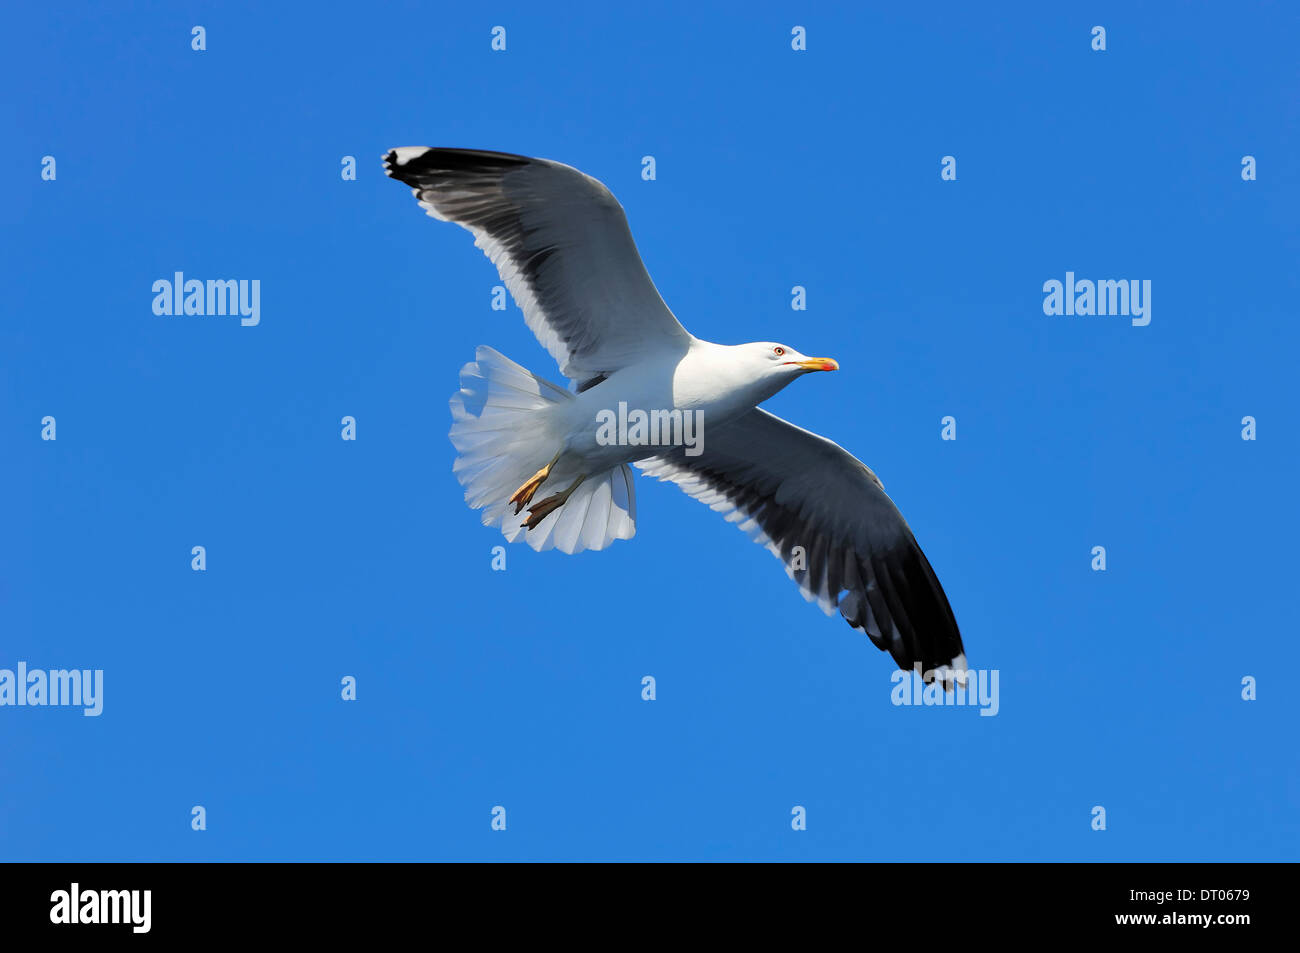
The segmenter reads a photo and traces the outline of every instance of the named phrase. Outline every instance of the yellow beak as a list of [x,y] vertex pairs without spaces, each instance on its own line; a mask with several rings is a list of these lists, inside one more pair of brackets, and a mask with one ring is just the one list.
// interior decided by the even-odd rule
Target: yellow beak
[[822,357],[818,357],[794,362],[790,362],[807,370],[814,371],[832,371],[840,369],[837,361],[831,358]]

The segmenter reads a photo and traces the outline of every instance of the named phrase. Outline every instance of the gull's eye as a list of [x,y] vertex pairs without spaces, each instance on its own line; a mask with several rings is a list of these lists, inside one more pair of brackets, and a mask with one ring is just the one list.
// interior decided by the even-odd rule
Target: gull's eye
[[775,355],[781,356],[785,354],[785,348],[778,346],[773,349]]

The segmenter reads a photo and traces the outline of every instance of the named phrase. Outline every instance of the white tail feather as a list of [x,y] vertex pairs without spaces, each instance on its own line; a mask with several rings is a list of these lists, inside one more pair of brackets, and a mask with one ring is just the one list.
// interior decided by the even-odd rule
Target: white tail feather
[[[475,361],[461,368],[461,388],[450,400],[453,422],[449,437],[460,455],[452,467],[471,508],[483,510],[483,525],[497,526],[511,543],[522,537],[537,552],[554,548],[566,553],[603,549],[616,539],[630,539],[635,533],[635,497],[632,474],[625,464],[586,477],[566,501],[531,530],[526,530],[527,508],[517,516],[509,499],[516,489],[565,447],[561,416],[553,411],[574,398],[569,392],[538,377],[490,347],[479,346]],[[577,476],[560,461],[534,498],[534,503],[569,486]]]

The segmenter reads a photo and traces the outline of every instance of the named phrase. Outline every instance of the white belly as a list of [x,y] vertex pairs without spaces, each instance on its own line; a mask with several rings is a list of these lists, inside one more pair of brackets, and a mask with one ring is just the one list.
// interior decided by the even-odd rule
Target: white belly
[[710,355],[689,353],[685,356],[622,369],[563,406],[567,436],[565,460],[589,473],[659,455],[674,447],[683,448],[689,456],[699,456],[707,442],[708,428],[720,426],[755,405],[743,389],[731,387],[710,370],[716,365]]

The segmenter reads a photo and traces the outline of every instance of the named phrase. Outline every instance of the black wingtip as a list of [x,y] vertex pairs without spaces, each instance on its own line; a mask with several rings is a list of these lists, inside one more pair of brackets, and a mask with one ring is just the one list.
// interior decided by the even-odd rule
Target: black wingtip
[[442,174],[500,172],[527,164],[531,161],[528,157],[516,154],[478,150],[430,147],[401,147],[392,149],[384,156],[383,164],[386,175],[411,185],[411,179],[427,177],[431,173]]

